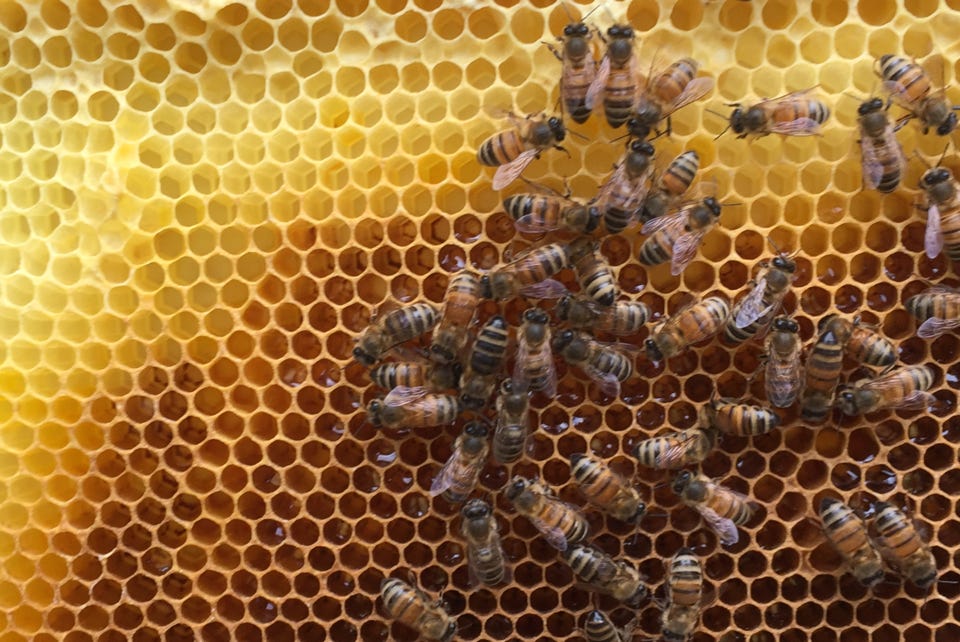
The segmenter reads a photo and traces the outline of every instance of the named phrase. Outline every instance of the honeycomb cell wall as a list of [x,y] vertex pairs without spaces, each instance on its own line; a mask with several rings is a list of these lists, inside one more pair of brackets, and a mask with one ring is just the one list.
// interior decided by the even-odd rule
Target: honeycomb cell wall
[[[855,98],[879,91],[872,60],[888,52],[922,60],[958,104],[960,5],[956,0],[703,0],[606,2],[589,18],[600,29],[625,18],[637,31],[641,64],[694,56],[717,84],[710,96],[674,114],[671,137],[657,140],[659,161],[694,148],[703,160],[699,182],[726,204],[720,225],[682,276],[637,264],[637,232],[603,242],[623,293],[646,302],[659,319],[702,291],[738,296],[772,248],[798,252],[797,281],[786,303],[808,341],[827,312],[860,314],[896,343],[902,363],[928,363],[937,372],[934,412],[886,412],[808,428],[791,413],[782,429],[753,439],[726,437],[701,470],[758,501],[760,509],[735,546],[723,549],[692,510],[678,505],[660,473],[635,469],[632,446],[666,426],[689,428],[714,387],[725,397],[758,393],[759,344],[732,349],[714,341],[660,367],[642,360],[618,399],[605,398],[578,370],[562,365],[558,395],[533,397],[536,430],[522,462],[484,468],[478,494],[495,503],[514,581],[493,589],[470,589],[456,508],[427,493],[462,424],[401,434],[372,428],[362,407],[377,394],[350,352],[375,310],[415,301],[440,302],[452,272],[490,268],[532,241],[516,234],[474,150],[504,124],[503,116],[553,109],[560,64],[543,44],[596,6],[572,1],[154,0],[0,1],[0,642],[411,641],[415,633],[387,621],[376,604],[382,577],[406,573],[448,605],[463,640],[578,640],[585,612],[601,607],[646,640],[659,635],[659,608],[650,600],[634,611],[576,587],[569,569],[498,494],[510,474],[540,475],[570,501],[582,503],[569,481],[568,455],[591,450],[637,480],[652,508],[639,531],[590,511],[594,544],[637,563],[654,588],[664,580],[664,561],[685,544],[702,556],[710,595],[695,642],[943,642],[960,638],[960,596],[956,396],[960,366],[956,334],[921,341],[902,301],[934,282],[954,283],[955,268],[946,257],[925,258],[917,183],[925,167],[913,151],[935,163],[947,141],[908,124],[897,134],[911,159],[901,187],[887,197],[861,189]],[[870,592],[853,581],[812,516],[826,495],[842,497],[861,510],[880,499],[907,505],[929,534],[943,580],[927,594],[894,578]],[[834,111],[821,137],[739,140],[724,130],[727,104],[813,87]],[[567,141],[568,155],[550,152],[530,165],[525,178],[591,198],[625,144],[596,114]],[[501,311],[517,326],[524,302],[481,305],[480,319]],[[952,146],[942,162],[960,171]],[[558,277],[576,290],[571,271]]]

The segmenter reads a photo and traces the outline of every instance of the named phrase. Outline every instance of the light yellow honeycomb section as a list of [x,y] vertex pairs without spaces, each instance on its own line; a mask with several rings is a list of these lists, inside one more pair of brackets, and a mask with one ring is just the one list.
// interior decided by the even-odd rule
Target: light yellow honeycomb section
[[[512,227],[474,154],[477,144],[502,126],[502,112],[536,112],[555,105],[558,64],[544,45],[570,20],[563,6],[550,0],[496,2],[423,0],[114,1],[2,0],[0,4],[0,642],[413,640],[410,631],[388,625],[374,607],[381,577],[406,566],[431,593],[442,590],[465,640],[575,640],[575,626],[595,603],[524,521],[500,510],[515,582],[493,590],[469,590],[453,508],[425,494],[455,431],[436,429],[395,441],[369,427],[360,408],[374,394],[349,352],[374,308],[390,301],[441,300],[451,271],[495,266],[513,239]],[[929,345],[916,339],[901,300],[954,271],[946,259],[922,257],[923,224],[914,207],[921,164],[914,161],[901,189],[887,197],[861,191],[854,132],[856,96],[875,92],[872,58],[893,52],[941,63],[943,83],[955,83],[960,72],[960,4],[955,0],[609,1],[590,19],[601,28],[625,16],[639,32],[641,63],[691,54],[719,81],[714,96],[675,115],[672,138],[656,142],[661,160],[692,147],[703,158],[702,180],[731,205],[682,279],[636,265],[637,238],[611,238],[604,244],[624,291],[661,313],[677,308],[687,291],[741,292],[770,237],[782,248],[800,250],[797,296],[790,299],[808,339],[818,318],[832,308],[878,320],[907,363],[929,362],[942,374],[937,415],[855,420],[814,430],[795,424],[752,441],[727,439],[703,470],[752,495],[764,508],[735,548],[719,550],[663,486],[652,494],[661,512],[643,523],[649,539],[592,516],[598,546],[638,561],[654,585],[663,579],[662,561],[684,542],[698,546],[716,594],[695,641],[938,642],[960,637],[957,494],[958,338],[948,334]],[[644,365],[619,398],[597,406],[574,373],[565,374],[557,400],[534,400],[540,421],[529,456],[510,471],[568,483],[567,455],[590,447],[629,473],[631,446],[666,423],[689,427],[715,379],[722,394],[740,395],[757,363],[757,346],[731,350],[713,344],[678,360],[665,372]],[[858,504],[909,493],[918,519],[931,526],[933,548],[945,579],[928,597],[890,583],[869,594],[850,580],[809,515],[828,489]],[[835,113],[822,138],[736,141],[706,109],[817,85]],[[571,156],[549,153],[527,175],[555,186],[566,176],[577,196],[591,197],[623,146],[596,116],[568,140]],[[899,133],[906,149],[935,158],[946,142],[908,126]],[[658,610],[647,604],[639,613],[640,636],[656,636]],[[480,481],[484,493],[499,490],[509,471],[491,466]],[[566,8],[581,15],[594,7],[569,1]],[[511,302],[505,312],[514,323],[523,305]],[[663,478],[641,474],[650,487]]]

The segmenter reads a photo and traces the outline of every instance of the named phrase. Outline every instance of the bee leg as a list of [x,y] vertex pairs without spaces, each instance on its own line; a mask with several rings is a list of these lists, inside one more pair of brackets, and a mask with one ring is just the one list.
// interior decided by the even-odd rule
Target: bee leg
[[896,132],[903,128],[914,116],[913,114],[907,114],[899,119],[894,125],[894,131]]
[[563,58],[561,54],[553,43],[546,41],[541,41],[553,54],[558,60],[562,62]]
[[672,133],[672,120],[670,115],[668,115],[666,119],[667,122],[667,126],[665,132],[668,137],[670,137]]
[[[572,156],[569,151],[564,147],[560,145],[555,145],[554,148],[558,150],[562,151],[568,155],[568,157],[572,158]],[[539,155],[538,153],[538,157],[539,159]]]

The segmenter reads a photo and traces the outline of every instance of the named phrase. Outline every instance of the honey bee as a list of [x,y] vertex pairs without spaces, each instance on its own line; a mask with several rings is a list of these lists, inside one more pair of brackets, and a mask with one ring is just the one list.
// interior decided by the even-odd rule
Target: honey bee
[[670,117],[672,113],[704,96],[714,88],[714,79],[705,77],[696,77],[699,66],[698,62],[690,58],[682,58],[670,66],[660,74],[652,75],[637,101],[633,116],[628,122],[628,127],[631,134],[643,138],[663,119],[667,119],[667,135],[671,132]]
[[906,159],[901,146],[895,136],[894,128],[887,117],[886,107],[881,99],[875,97],[862,102],[858,109],[863,179],[866,189],[875,189],[882,193],[892,193],[899,184],[906,164]]
[[879,555],[870,542],[866,526],[853,510],[835,498],[825,497],[819,507],[819,514],[826,536],[849,564],[851,573],[860,583],[868,587],[876,584],[882,580],[884,575],[883,566]]
[[753,287],[745,297],[735,304],[732,313],[725,326],[725,338],[729,343],[736,344],[746,341],[768,325],[781,306],[790,288],[796,268],[796,262],[791,258],[781,253],[768,264],[763,262]]
[[551,334],[548,315],[540,308],[531,308],[525,311],[518,334],[518,349],[513,376],[514,384],[525,390],[542,391],[551,398],[556,392],[557,377],[551,347]]
[[583,21],[575,22],[571,21],[563,30],[563,35],[558,39],[562,45],[562,52],[548,42],[547,47],[562,64],[560,83],[560,95],[566,112],[574,122],[581,124],[588,120],[592,112],[592,104],[587,104],[588,91],[596,76],[596,66],[590,41],[591,31]]
[[863,322],[858,315],[853,321],[851,328],[851,334],[846,346],[847,353],[865,365],[880,367],[890,366],[897,360],[897,348],[888,340],[877,333],[876,328]]
[[655,152],[653,147],[649,142],[642,140],[633,140],[619,163],[614,167],[614,171],[599,189],[595,202],[604,219],[606,231],[611,234],[621,233],[639,219],[639,214],[649,189],[649,183],[655,169],[652,160]]
[[387,362],[374,367],[369,374],[371,381],[379,387],[389,390],[400,386],[411,387],[430,387],[435,390],[446,390],[456,387],[459,376],[459,368],[458,364],[443,365],[418,362]]
[[773,99],[765,100],[751,106],[744,107],[739,103],[731,103],[735,108],[730,117],[728,127],[733,129],[740,139],[751,135],[759,137],[774,133],[784,135],[799,136],[820,135],[820,126],[829,118],[830,109],[821,100],[808,96],[814,89],[810,88]]
[[504,490],[504,495],[521,515],[525,516],[544,537],[550,545],[562,551],[584,539],[588,535],[589,525],[585,517],[578,508],[555,497],[548,487],[536,480],[529,480],[519,476],[514,476]]
[[529,433],[529,396],[527,391],[516,386],[512,380],[507,379],[502,382],[496,406],[497,414],[497,423],[493,439],[493,454],[495,461],[501,464],[513,463],[521,457],[524,451]]
[[615,560],[602,551],[587,545],[577,544],[565,550],[562,556],[572,569],[575,576],[590,589],[598,593],[610,596],[631,606],[636,606],[647,594],[647,588],[643,582],[643,578],[638,569],[625,560]]
[[608,307],[614,304],[617,294],[617,287],[616,280],[612,271],[604,256],[600,253],[598,244],[587,237],[580,237],[572,242],[569,247],[569,255],[570,263],[576,273],[583,292],[600,305]]
[[671,260],[671,275],[679,275],[694,258],[705,235],[716,225],[721,213],[721,205],[712,197],[707,197],[702,202],[692,204],[672,214],[652,219],[645,223],[641,229],[641,233],[649,236],[642,245],[639,254],[640,263],[651,266]]
[[935,167],[926,171],[921,178],[921,186],[924,190],[926,199],[927,220],[924,239],[925,253],[931,260],[945,250],[948,257],[954,261],[960,261],[960,185],[946,167]]
[[486,139],[479,147],[477,157],[480,164],[497,168],[493,177],[492,186],[494,190],[502,190],[519,177],[527,166],[544,151],[552,147],[566,152],[559,143],[565,139],[566,131],[561,119],[556,117],[544,117],[536,119],[532,115],[523,120],[510,116],[514,128],[501,131]]
[[713,296],[688,305],[670,317],[660,322],[653,330],[645,345],[648,357],[654,361],[668,359],[681,353],[692,345],[720,333],[730,313],[730,304],[724,296]]
[[604,307],[585,297],[567,294],[558,302],[555,311],[559,319],[565,321],[574,328],[606,332],[618,336],[634,335],[642,329],[650,315],[649,307],[639,301],[617,301],[610,307]]
[[460,410],[458,398],[452,395],[429,393],[424,387],[408,387],[400,386],[391,390],[384,399],[371,401],[366,408],[368,418],[372,425],[393,428],[416,428],[452,424],[456,419]]
[[776,428],[780,423],[780,417],[768,409],[747,404],[741,404],[731,400],[714,398],[701,408],[701,422],[703,426],[717,429],[724,433],[741,436],[748,436],[764,434]]
[[567,292],[560,282],[550,278],[568,265],[568,248],[566,243],[550,243],[530,249],[509,263],[496,267],[481,277],[481,293],[485,299],[506,300],[518,295],[536,298],[558,298]]
[[598,610],[593,610],[588,613],[584,624],[584,639],[588,642],[629,642],[632,638],[632,627],[622,630],[617,628],[609,618],[605,614]]
[[584,205],[557,194],[518,193],[507,197],[503,202],[504,207],[514,220],[514,224],[517,231],[528,234],[537,234],[560,230],[578,233],[591,233],[600,225],[600,212],[596,207]]
[[435,307],[427,303],[416,303],[409,306],[397,309],[378,317],[361,334],[353,351],[354,358],[361,364],[367,367],[372,366],[379,361],[384,353],[399,344],[420,336],[433,329],[439,320],[439,315]]
[[450,642],[457,632],[456,620],[445,611],[439,601],[433,601],[423,592],[396,578],[384,578],[381,584],[381,596],[385,610],[389,617],[419,632],[426,638],[443,642]]
[[933,395],[926,391],[934,384],[934,373],[926,365],[913,365],[889,370],[875,378],[861,380],[853,384],[852,388],[841,392],[837,402],[845,415],[866,414],[880,409],[893,408],[907,409],[928,407],[934,400]]
[[664,172],[660,174],[643,203],[639,219],[644,222],[664,215],[669,211],[679,205],[683,196],[691,185],[699,169],[700,161],[698,153],[692,149],[682,153],[673,159]]
[[638,76],[634,51],[634,30],[628,25],[612,25],[607,32],[608,39],[599,34],[607,46],[606,51],[597,70],[596,75],[586,94],[585,105],[587,109],[592,109],[602,92],[605,116],[610,126],[616,128],[622,126],[629,118],[636,99],[638,82]]
[[698,625],[702,596],[703,576],[700,562],[691,549],[682,547],[671,559],[666,582],[668,603],[661,616],[661,625],[662,635],[665,642],[686,642],[694,632]]
[[739,539],[737,525],[742,525],[750,519],[753,513],[753,509],[748,498],[743,495],[723,486],[717,484],[705,476],[682,470],[673,482],[672,489],[686,505],[698,511],[705,521],[717,534],[722,545],[734,545]]
[[943,286],[935,286],[922,293],[908,298],[905,303],[906,309],[914,316],[922,321],[917,330],[917,336],[926,339],[936,338],[943,333],[960,326],[960,291]]
[[498,527],[490,506],[487,502],[476,498],[468,501],[462,510],[461,534],[466,542],[468,566],[471,576],[477,582],[487,586],[494,586],[506,580],[508,575],[506,561],[500,538]]
[[656,469],[676,469],[703,461],[713,448],[716,442],[717,431],[711,428],[705,429],[696,427],[685,430],[670,432],[643,440],[635,446],[633,453],[641,465]]
[[633,374],[633,364],[631,359],[616,349],[596,341],[588,335],[572,330],[563,330],[553,341],[553,349],[559,352],[569,364],[579,366],[594,381],[605,394],[612,396],[619,396],[621,383]]
[[469,337],[469,327],[473,322],[480,300],[480,278],[475,274],[465,271],[457,274],[451,279],[445,295],[441,319],[435,330],[430,348],[431,357],[436,363],[447,364],[455,362],[464,348]]
[[466,370],[460,378],[460,401],[466,409],[477,411],[486,404],[497,385],[498,374],[503,364],[506,354],[509,336],[509,326],[503,316],[495,315],[488,320],[479,330],[471,350],[469,362]]
[[795,320],[782,316],[774,319],[772,332],[767,335],[765,346],[765,387],[768,401],[775,407],[786,408],[793,404],[800,395],[803,383],[802,376],[803,372],[801,360],[802,346],[799,335],[799,326]]
[[621,521],[632,523],[638,523],[645,513],[646,507],[638,490],[622,477],[613,471],[603,462],[587,454],[577,453],[570,456],[571,475],[587,501]]
[[462,434],[456,439],[452,453],[433,481],[430,491],[432,497],[442,494],[444,499],[452,503],[458,503],[466,500],[475,487],[486,460],[489,449],[487,441],[488,429],[479,422],[470,422],[465,426]]
[[886,54],[879,58],[875,67],[876,74],[882,79],[884,89],[896,103],[910,113],[903,119],[917,118],[925,134],[933,127],[939,136],[948,136],[957,126],[957,117],[954,111],[960,108],[950,104],[943,89],[934,92],[929,77],[921,66],[900,56]]
[[876,514],[873,520],[873,525],[877,534],[877,542],[881,555],[893,565],[900,573],[917,586],[923,589],[929,589],[936,580],[938,573],[937,564],[931,550],[921,537],[911,520],[895,507],[885,501],[875,504]]
[[801,417],[808,422],[821,423],[825,420],[832,407],[836,390],[842,370],[844,348],[850,336],[851,324],[836,315],[827,315],[818,324],[818,337],[811,350],[807,360],[805,386],[801,402]]

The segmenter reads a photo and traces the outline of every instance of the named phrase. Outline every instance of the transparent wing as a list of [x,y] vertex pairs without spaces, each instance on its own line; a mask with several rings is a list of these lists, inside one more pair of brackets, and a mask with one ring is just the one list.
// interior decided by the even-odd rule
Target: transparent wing
[[537,283],[524,286],[520,288],[520,294],[528,298],[543,299],[550,299],[559,298],[569,293],[562,283],[554,279],[546,279]]
[[927,294],[939,294],[956,295],[960,294],[960,289],[940,284],[934,285],[927,289],[924,293]]
[[933,394],[926,391],[915,391],[905,396],[900,403],[896,404],[896,408],[903,409],[928,409],[932,407],[936,401],[936,399]]
[[648,235],[652,234],[662,229],[669,228],[678,227],[682,228],[686,226],[688,215],[688,207],[673,213],[652,219],[644,224],[641,229],[641,234]]
[[722,545],[729,546],[736,544],[739,540],[739,532],[737,527],[731,519],[720,517],[713,509],[698,504],[697,509],[705,521],[718,536]]
[[887,80],[882,83],[883,88],[898,105],[904,109],[912,113],[915,111],[915,106],[906,87],[898,81],[892,80]]
[[528,389],[529,383],[524,366],[530,359],[531,354],[528,342],[520,335],[518,342],[518,348],[514,368],[512,380],[515,385],[524,390]]
[[414,387],[398,386],[390,391],[383,400],[384,404],[390,406],[403,406],[414,402],[420,399],[426,395],[428,391],[427,387],[420,386]]
[[541,519],[531,516],[527,516],[534,526],[544,537],[549,544],[558,550],[563,551],[567,550],[569,544],[563,530],[549,525]]
[[941,217],[937,205],[931,204],[927,212],[927,219],[924,237],[924,242],[925,252],[928,258],[932,259],[939,255],[943,250],[944,240],[941,224]]
[[552,356],[548,360],[548,366],[546,376],[546,380],[541,390],[546,396],[551,397],[555,396],[557,387],[557,377],[555,365]]
[[608,201],[614,189],[618,184],[627,179],[625,175],[626,171],[623,163],[621,161],[615,168],[613,172],[607,180],[603,183],[594,200],[594,205],[601,209],[605,208]]
[[697,230],[699,231],[685,233],[678,238],[673,249],[673,255],[671,263],[671,274],[675,276],[681,274],[686,267],[695,257],[706,230]]
[[705,77],[698,77],[689,82],[684,90],[672,103],[666,113],[671,113],[703,97],[713,89],[715,82],[713,78]]
[[944,333],[954,329],[960,326],[960,319],[950,319],[930,318],[923,322],[919,327],[917,333],[918,338],[931,339],[939,336]]
[[784,135],[799,136],[805,136],[818,135],[820,131],[820,124],[815,120],[808,118],[800,118],[790,121],[773,123],[770,128],[771,132]]
[[454,469],[459,456],[458,449],[454,449],[450,456],[433,480],[429,493],[431,497],[438,496],[450,488],[454,479]]
[[536,148],[523,151],[513,160],[497,168],[492,181],[492,187],[496,190],[503,190],[519,177],[525,169],[536,157],[540,151]]
[[528,214],[515,220],[515,227],[518,232],[529,234],[539,234],[554,231],[560,229],[560,225],[556,223],[547,224],[543,219],[532,214]]
[[791,100],[805,99],[816,87],[816,86],[794,92],[793,92],[777,97],[761,101],[756,105],[768,109],[772,108],[776,103],[793,101]]
[[748,294],[737,306],[735,317],[735,325],[739,328],[745,328],[771,310],[773,306],[762,307],[764,294],[766,289],[766,280],[765,277],[759,280],[755,286]]
[[586,364],[583,368],[587,374],[598,386],[603,393],[612,397],[619,397],[621,387],[620,382],[614,374],[606,373]]
[[606,85],[610,73],[611,65],[609,55],[605,55],[597,69],[595,77],[588,89],[585,97],[584,104],[587,109],[593,109],[593,108]]
[[872,138],[866,136],[861,133],[860,145],[861,149],[863,180],[866,187],[872,190],[877,188],[883,176],[883,166],[877,154],[877,146]]

